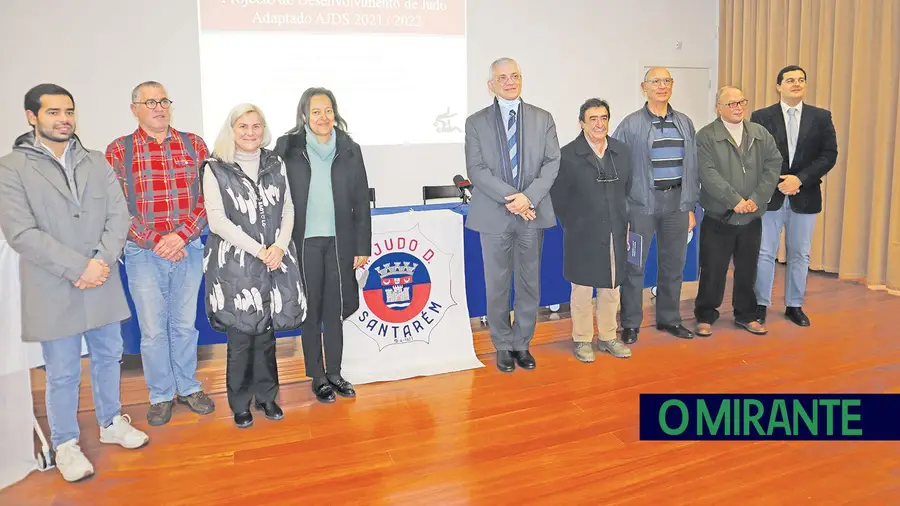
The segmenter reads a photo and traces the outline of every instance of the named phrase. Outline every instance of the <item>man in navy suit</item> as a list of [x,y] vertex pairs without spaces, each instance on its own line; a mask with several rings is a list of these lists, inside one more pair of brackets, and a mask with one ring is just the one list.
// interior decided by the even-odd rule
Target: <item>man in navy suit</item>
[[752,112],[751,121],[760,124],[772,134],[784,159],[779,184],[768,204],[767,211],[762,218],[762,237],[755,288],[760,322],[765,322],[767,307],[771,305],[775,259],[780,240],[780,233],[784,227],[787,253],[787,268],[785,288],[785,316],[799,326],[810,326],[809,319],[802,310],[809,264],[810,248],[817,215],[822,210],[821,179],[836,165],[837,145],[835,130],[830,111],[803,103],[807,80],[806,72],[800,66],[792,65],[784,68],[777,74],[776,89],[782,98],[777,104]]

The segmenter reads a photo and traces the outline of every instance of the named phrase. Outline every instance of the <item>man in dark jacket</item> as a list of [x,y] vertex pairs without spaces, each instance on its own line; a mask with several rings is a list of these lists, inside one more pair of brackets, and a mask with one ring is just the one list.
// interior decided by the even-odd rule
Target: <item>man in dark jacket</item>
[[597,288],[596,315],[599,334],[596,348],[619,358],[631,357],[631,350],[616,337],[616,314],[619,304],[619,287],[625,277],[628,220],[627,197],[631,188],[631,170],[628,148],[621,142],[608,137],[609,117],[609,104],[604,100],[593,98],[586,101],[580,108],[579,117],[582,133],[562,149],[560,171],[550,191],[556,212],[564,230],[564,277],[572,283],[571,312],[573,327],[574,353],[577,359],[583,362],[593,362],[593,289]]
[[765,324],[767,307],[771,305],[776,255],[783,227],[787,252],[787,269],[784,294],[787,318],[799,326],[810,326],[810,321],[802,310],[809,264],[809,254],[817,215],[822,210],[821,180],[835,165],[838,152],[835,130],[830,111],[803,103],[807,75],[801,67],[793,65],[784,68],[777,74],[776,89],[782,98],[778,103],[754,112],[750,120],[760,124],[772,134],[783,157],[780,181],[768,204],[767,212],[762,219],[762,238],[755,289],[760,321]]
[[716,110],[719,117],[696,134],[701,184],[700,204],[705,209],[700,235],[700,274],[698,294],[695,301],[695,314],[698,323],[697,334],[701,336],[711,336],[711,326],[719,317],[718,309],[723,300],[728,269],[733,258],[734,265],[733,305],[735,323],[754,334],[766,334],[766,330],[757,320],[756,300],[753,286],[755,281],[761,236],[761,217],[765,212],[765,205],[776,186],[782,162],[782,157],[772,136],[761,126],[743,119],[748,102],[740,89],[727,86],[719,90],[716,97]]

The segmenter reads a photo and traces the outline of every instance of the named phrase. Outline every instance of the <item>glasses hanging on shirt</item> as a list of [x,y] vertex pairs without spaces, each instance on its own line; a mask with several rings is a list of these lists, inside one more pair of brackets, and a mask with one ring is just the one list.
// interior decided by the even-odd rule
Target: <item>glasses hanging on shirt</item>
[[[613,174],[608,174],[604,172],[601,168],[598,168],[598,177],[595,182],[602,183],[608,183],[615,182],[619,180],[613,157],[609,156],[608,158],[613,170]],[[597,160],[602,160],[599,156]]]

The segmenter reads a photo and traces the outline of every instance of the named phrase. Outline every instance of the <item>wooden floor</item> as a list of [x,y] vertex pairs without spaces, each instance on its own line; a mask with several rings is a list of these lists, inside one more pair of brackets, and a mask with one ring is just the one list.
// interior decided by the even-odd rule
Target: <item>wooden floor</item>
[[[123,380],[123,398],[137,426],[148,431],[153,441],[145,449],[131,451],[99,444],[88,391],[83,392],[82,446],[98,472],[89,482],[67,485],[56,470],[37,472],[0,494],[0,505],[222,505],[235,504],[400,505],[537,504],[560,505],[679,505],[900,504],[900,443],[796,442],[641,442],[638,436],[638,393],[733,393],[900,392],[900,331],[892,318],[900,313],[900,299],[832,276],[810,274],[806,310],[814,325],[803,330],[780,317],[777,306],[770,311],[769,336],[754,336],[733,326],[730,314],[724,313],[711,338],[681,341],[645,327],[630,360],[599,356],[593,364],[581,364],[571,355],[570,320],[557,314],[541,323],[532,350],[539,364],[535,371],[497,372],[491,353],[480,355],[487,367],[478,370],[358,387],[358,399],[324,406],[314,401],[289,338],[279,345],[284,421],[271,423],[259,416],[253,429],[235,429],[222,390],[221,358],[211,357],[201,363],[202,380],[220,407],[214,415],[199,417],[179,407],[169,426],[146,429],[146,392],[138,373],[130,367]],[[479,353],[491,350],[485,328],[478,328],[475,341]],[[691,300],[681,304],[688,325],[692,325]],[[36,405],[42,404],[42,383],[35,381]],[[654,322],[651,304],[644,325]]]

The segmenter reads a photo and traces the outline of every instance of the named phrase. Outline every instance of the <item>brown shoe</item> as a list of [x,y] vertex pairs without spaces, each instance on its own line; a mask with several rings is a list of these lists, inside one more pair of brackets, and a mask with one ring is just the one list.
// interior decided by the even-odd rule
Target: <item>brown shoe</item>
[[767,334],[767,330],[759,321],[753,320],[748,322],[743,322],[735,321],[736,325],[743,328],[752,333],[758,335],[763,335]]
[[712,335],[712,325],[708,323],[698,323],[695,331],[696,335],[703,337],[707,337]]
[[182,404],[185,404],[194,412],[201,415],[206,415],[215,411],[215,405],[212,399],[207,396],[202,390],[186,396],[177,396],[177,401]]
[[170,421],[174,404],[173,400],[152,404],[149,408],[147,416],[148,424],[152,426],[159,426],[164,425]]

